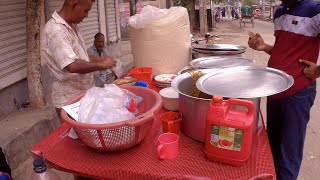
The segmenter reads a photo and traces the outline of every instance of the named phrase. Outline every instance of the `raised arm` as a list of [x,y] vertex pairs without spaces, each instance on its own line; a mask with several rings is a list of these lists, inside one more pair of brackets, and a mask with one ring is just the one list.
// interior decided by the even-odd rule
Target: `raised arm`
[[63,34],[56,34],[51,37],[50,41],[49,41],[45,43],[50,43],[50,51],[47,51],[48,54],[53,57],[54,60],[57,65],[62,69],[67,71],[71,73],[76,73],[83,74],[93,72],[99,70],[103,70],[107,69],[112,68],[116,65],[116,61],[111,58],[100,58],[102,59],[96,62],[92,61],[93,62],[89,61],[89,62],[84,59],[80,59],[79,57],[74,51],[71,45],[70,40],[67,35]]
[[[249,47],[255,50],[262,51],[266,52],[267,54],[271,55],[273,47],[273,46],[266,44],[260,34],[256,33],[257,34],[252,33],[249,38],[248,43]],[[250,32],[249,33],[250,35]]]
[[109,69],[115,67],[116,63],[113,59],[109,58],[105,58],[98,62],[89,62],[82,60],[78,59],[64,68],[66,70],[71,73],[75,73],[84,74],[96,71],[101,70]]

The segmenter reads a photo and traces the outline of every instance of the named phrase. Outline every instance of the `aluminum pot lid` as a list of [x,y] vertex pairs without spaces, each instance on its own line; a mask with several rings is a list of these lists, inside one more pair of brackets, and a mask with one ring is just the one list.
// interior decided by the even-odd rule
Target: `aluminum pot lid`
[[213,56],[211,57],[204,57],[195,59],[190,62],[190,65],[195,68],[207,69],[214,68],[225,68],[239,66],[246,66],[251,64],[255,61],[254,60],[246,58],[237,57],[225,56]]
[[294,79],[289,75],[282,71],[271,68],[266,68],[251,66],[237,66],[239,67],[234,67],[222,69],[216,72],[212,72],[205,75],[199,78],[196,84],[197,88],[201,91],[207,94],[214,95],[219,95],[224,97],[235,98],[255,98],[273,95],[285,91],[293,85]]
[[239,51],[216,51],[208,50],[196,49],[192,49],[195,51],[199,53],[208,54],[206,55],[221,56],[228,56],[237,55],[241,54],[245,52],[245,50]]
[[246,50],[246,47],[240,45],[228,44],[197,44],[193,45],[194,50],[195,49],[198,49],[214,51],[241,51]]
[[238,45],[228,44],[197,44],[192,46],[193,50],[197,52],[202,53],[214,55],[234,55],[243,53],[246,51],[246,47]]

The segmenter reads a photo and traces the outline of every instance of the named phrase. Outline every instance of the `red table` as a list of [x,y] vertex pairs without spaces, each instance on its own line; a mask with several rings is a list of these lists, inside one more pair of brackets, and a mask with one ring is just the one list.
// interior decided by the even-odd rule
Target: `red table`
[[78,175],[99,179],[171,179],[275,179],[275,173],[271,151],[269,145],[268,138],[264,126],[258,131],[254,144],[255,147],[251,156],[246,165],[242,167],[235,167],[211,161],[206,158],[203,151],[204,147],[203,143],[197,142],[180,133],[179,155],[177,159],[171,160],[160,160],[156,154],[157,138],[161,131],[160,129],[161,125],[158,115],[166,110],[162,109],[156,116],[153,126],[150,132],[140,144],[130,149],[118,152],[102,152],[91,149],[86,146],[79,140],[73,140],[67,136],[70,126],[65,123],[33,147],[31,152],[36,155],[43,153],[47,161],[51,163],[55,168]]

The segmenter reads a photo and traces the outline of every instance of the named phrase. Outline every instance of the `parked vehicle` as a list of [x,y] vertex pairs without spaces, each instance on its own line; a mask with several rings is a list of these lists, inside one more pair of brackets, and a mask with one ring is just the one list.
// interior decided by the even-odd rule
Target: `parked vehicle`
[[242,17],[252,17],[253,16],[253,12],[252,7],[248,5],[245,5],[241,7],[241,11]]
[[241,11],[240,26],[241,27],[243,23],[243,25],[244,27],[246,23],[248,23],[252,24],[252,27],[254,27],[254,17],[252,7],[248,5],[245,5],[241,7]]
[[260,10],[261,9],[254,9],[253,12],[254,18],[259,19],[261,19],[262,14]]

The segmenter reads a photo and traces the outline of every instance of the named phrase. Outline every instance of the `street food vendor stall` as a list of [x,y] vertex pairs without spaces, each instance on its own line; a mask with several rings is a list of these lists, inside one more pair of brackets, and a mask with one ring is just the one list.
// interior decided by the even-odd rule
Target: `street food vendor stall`
[[[159,115],[167,111],[163,107],[159,112],[155,114],[155,119],[149,133],[141,143],[129,149],[121,151],[107,152],[98,151],[88,147],[79,139],[75,140],[69,137],[68,134],[71,127],[65,123],[40,142],[33,147],[31,151],[34,154],[39,156],[42,152],[47,162],[51,164],[54,168],[74,174],[97,179],[199,179],[275,179],[275,173],[272,156],[264,125],[257,132],[255,140],[255,147],[249,160],[243,167],[236,167],[211,161],[206,158],[203,151],[204,145],[202,142],[196,141],[180,132],[179,137],[179,154],[177,158],[172,160],[163,160],[159,159],[156,153],[157,143],[157,139],[161,133],[161,123],[159,119]],[[159,88],[154,87],[154,90],[159,91]]]
[[[259,113],[260,107],[260,97],[278,93],[285,90],[291,86],[293,82],[291,77],[277,70],[249,66],[254,60],[238,57],[211,57],[193,60],[190,64],[192,66],[191,71],[181,72],[186,63],[191,44],[189,39],[185,39],[182,60],[172,68],[170,63],[165,63],[160,59],[152,62],[151,68],[145,68],[151,63],[149,59],[143,62],[141,66],[135,65],[142,71],[131,71],[131,76],[136,72],[143,74],[143,78],[136,76],[139,80],[147,82],[148,86],[142,87],[122,86],[121,88],[130,91],[143,98],[142,103],[138,105],[138,109],[143,111],[131,120],[127,120],[120,123],[102,124],[85,124],[74,121],[63,109],[60,115],[64,122],[61,126],[33,147],[31,151],[34,155],[39,156],[43,155],[46,160],[54,168],[81,176],[98,179],[247,179],[276,179],[274,164],[268,138],[262,117]],[[237,139],[234,132],[232,142],[227,141],[217,145],[213,145],[225,151],[242,152],[242,149],[249,149],[250,155],[239,167],[211,160],[204,151],[208,141],[204,138],[207,118],[208,106],[211,102],[212,95],[217,95],[229,98],[248,99],[252,98],[256,100],[254,118],[251,124],[252,135],[250,139],[252,146],[241,149],[241,140],[246,141],[245,135]],[[173,158],[167,159],[161,155],[162,142],[160,137],[164,134],[174,133],[170,131],[164,132],[161,116],[168,111],[166,106],[162,107],[162,99],[158,93],[162,88],[170,86],[178,92],[178,116],[173,119],[181,121],[181,130],[176,131],[174,144],[177,152]],[[195,50],[209,54],[230,55],[241,54],[247,49],[236,45],[210,45],[208,46],[195,46]],[[226,133],[221,131],[230,129],[221,126],[216,136],[212,136],[210,143],[216,139],[221,140]],[[157,76],[172,73],[177,74],[180,69],[180,74],[171,78],[157,78]],[[80,139],[69,138],[69,132],[73,128]],[[81,99],[83,95],[71,100],[66,105],[77,102]],[[126,142],[117,140],[131,136],[128,147]],[[267,83],[261,80],[270,79]],[[149,56],[154,52],[150,49]],[[238,129],[237,132],[246,132]],[[234,145],[237,140],[238,147]],[[124,131],[130,128],[130,132]],[[163,63],[166,66],[160,67]],[[176,55],[173,51],[171,55]],[[115,143],[117,148],[113,148]],[[142,127],[144,123],[148,124]]]

